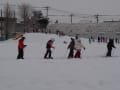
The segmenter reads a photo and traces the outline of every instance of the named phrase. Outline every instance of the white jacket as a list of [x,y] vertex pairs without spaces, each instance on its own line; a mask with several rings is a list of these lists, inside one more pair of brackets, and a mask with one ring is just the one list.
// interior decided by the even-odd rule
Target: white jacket
[[81,42],[80,40],[75,40],[75,49],[79,50],[80,49],[85,48],[85,47]]

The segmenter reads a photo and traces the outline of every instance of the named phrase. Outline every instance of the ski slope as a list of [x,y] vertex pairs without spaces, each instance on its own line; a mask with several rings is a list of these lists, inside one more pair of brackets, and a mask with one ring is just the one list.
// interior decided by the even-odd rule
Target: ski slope
[[[115,44],[116,48],[117,49],[113,49],[113,54],[112,52],[113,57],[109,57],[109,58],[104,57],[106,53],[106,43],[102,43],[100,44],[96,42],[94,43],[89,44],[87,39],[82,39],[83,44],[86,48],[86,51],[82,50],[82,59],[67,59],[68,52],[67,47],[67,46],[70,41],[70,37],[66,36],[61,36],[61,37],[51,34],[30,33],[29,34],[25,34],[26,39],[24,43],[28,45],[25,49],[25,51],[24,60],[18,60],[16,59],[17,55],[17,48],[18,40],[9,40],[2,42],[0,42],[0,90],[120,90],[120,69],[119,71],[120,65],[120,46]],[[53,51],[52,56],[53,54],[54,59],[43,59],[44,54],[46,50],[45,47],[46,47],[46,43],[50,38],[55,38],[55,42],[54,43],[55,49],[51,50]],[[66,44],[62,43],[65,41],[69,42]]]

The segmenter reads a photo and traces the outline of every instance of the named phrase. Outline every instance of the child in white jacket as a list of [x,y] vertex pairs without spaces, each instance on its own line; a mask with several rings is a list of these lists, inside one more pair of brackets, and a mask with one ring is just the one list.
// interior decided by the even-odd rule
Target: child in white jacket
[[76,40],[75,41],[75,50],[76,48],[75,58],[81,58],[81,49],[83,48],[85,51],[85,46],[82,44],[80,39]]

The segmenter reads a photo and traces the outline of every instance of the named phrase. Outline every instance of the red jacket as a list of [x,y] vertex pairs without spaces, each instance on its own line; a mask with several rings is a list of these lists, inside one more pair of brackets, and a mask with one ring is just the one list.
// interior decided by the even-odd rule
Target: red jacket
[[18,43],[18,48],[22,48],[20,49],[24,48],[24,43],[22,39],[20,39]]
[[52,39],[51,41],[50,39],[47,43],[46,48],[54,48],[53,43]]

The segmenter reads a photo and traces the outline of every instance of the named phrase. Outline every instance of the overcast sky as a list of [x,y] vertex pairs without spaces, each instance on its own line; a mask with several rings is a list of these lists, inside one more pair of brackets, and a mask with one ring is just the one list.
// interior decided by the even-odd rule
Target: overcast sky
[[3,3],[8,2],[12,4],[20,4],[24,2],[27,3],[31,4],[33,6],[38,6],[42,7],[46,6],[50,6],[50,7],[58,9],[72,12],[76,13],[85,14],[90,14],[94,15],[95,14],[103,14],[112,15],[110,14],[115,15],[120,15],[120,0],[0,0],[0,3]]
[[120,0],[0,0],[1,3],[10,2],[12,4],[22,4],[20,3],[25,2],[29,3],[34,6],[48,6],[58,9],[69,11],[83,14],[94,14],[98,13],[103,14],[120,14]]

